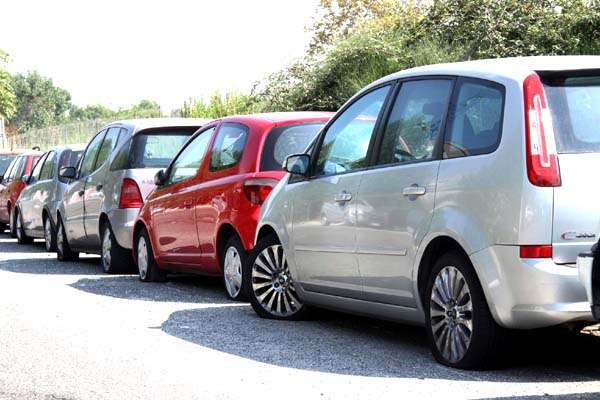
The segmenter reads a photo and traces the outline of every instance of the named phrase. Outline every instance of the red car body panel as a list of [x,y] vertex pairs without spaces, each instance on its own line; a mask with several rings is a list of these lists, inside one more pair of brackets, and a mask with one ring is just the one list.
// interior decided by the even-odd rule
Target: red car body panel
[[[287,174],[282,170],[268,171],[259,171],[264,145],[272,129],[283,126],[314,123],[326,123],[333,114],[329,113],[277,113],[223,118],[207,125],[216,127],[208,146],[208,150],[195,177],[155,191],[149,195],[138,217],[134,231],[134,237],[143,225],[148,231],[154,255],[159,267],[166,269],[201,273],[212,275],[223,275],[223,270],[220,261],[220,246],[225,245],[218,240],[223,232],[235,232],[247,251],[252,249],[261,206],[250,201],[245,192],[245,184],[248,180],[261,179],[271,180],[275,184]],[[237,164],[230,168],[218,171],[210,171],[211,150],[220,127],[225,123],[236,123],[245,125],[248,129],[248,135],[241,159]]]
[[21,174],[5,184],[0,183],[0,223],[9,224],[10,213],[13,207],[21,193],[26,186],[26,182],[23,182],[22,177],[30,175],[37,161],[42,153],[35,152],[37,153],[26,153],[17,157],[17,159],[21,158],[25,158],[25,167],[22,174]]

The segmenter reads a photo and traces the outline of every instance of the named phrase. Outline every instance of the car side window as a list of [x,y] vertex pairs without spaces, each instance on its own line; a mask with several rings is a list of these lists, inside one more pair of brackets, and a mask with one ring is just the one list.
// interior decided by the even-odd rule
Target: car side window
[[7,183],[10,179],[10,175],[12,174],[12,170],[13,170],[18,161],[18,158],[14,158],[9,165],[4,173],[2,183]]
[[369,92],[357,100],[338,116],[332,124],[327,129],[319,150],[315,171],[315,175],[327,175],[347,172],[366,167],[367,159],[367,154],[377,121],[391,87],[388,85]]
[[109,158],[118,140],[120,128],[116,127],[109,128],[100,148],[93,172],[100,168]]
[[83,178],[89,175],[93,171],[93,167],[105,134],[106,129],[95,136],[92,140],[88,146],[86,150],[83,158],[81,162],[80,167],[79,178]]
[[34,182],[38,180],[39,180],[41,171],[43,167],[45,161],[49,153],[46,153],[41,157],[35,165],[32,171],[30,179],[30,182]]
[[452,90],[452,80],[428,79],[403,82],[399,91],[385,127],[377,162],[378,165],[383,165],[434,159],[435,155],[435,150],[442,128]]
[[16,180],[21,178],[24,172],[26,164],[26,157],[24,156],[20,156],[22,157],[19,157],[17,162],[14,166],[10,176],[9,179],[11,181]]
[[210,141],[215,130],[215,127],[211,127],[201,133],[190,141],[173,162],[170,167],[169,176],[167,180],[167,185],[183,181],[196,176],[204,158]]
[[52,151],[47,156],[45,160],[39,176],[39,180],[48,180],[53,179],[56,168],[57,162],[57,156],[56,152]]
[[453,158],[491,153],[497,148],[501,137],[504,100],[504,91],[501,85],[490,82],[470,79],[461,79],[458,83],[455,96],[455,100],[449,116],[447,133],[444,144],[444,158]]
[[248,129],[245,125],[234,123],[225,123],[220,126],[211,153],[210,171],[217,171],[233,167],[240,161],[246,142],[248,134]]

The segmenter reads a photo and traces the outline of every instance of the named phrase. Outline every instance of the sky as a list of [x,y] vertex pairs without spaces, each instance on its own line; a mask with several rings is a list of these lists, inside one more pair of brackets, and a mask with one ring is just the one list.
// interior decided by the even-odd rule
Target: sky
[[148,0],[144,1],[124,0],[0,0],[0,48],[9,53],[12,61],[7,68],[12,72],[23,72],[34,69],[53,79],[54,83],[70,92],[74,104],[81,105],[101,103],[112,108],[127,107],[144,98],[159,101],[164,112],[180,107],[187,98],[207,98],[214,91],[249,91],[255,81],[260,80],[302,56],[311,37],[306,31],[315,14],[318,0]]

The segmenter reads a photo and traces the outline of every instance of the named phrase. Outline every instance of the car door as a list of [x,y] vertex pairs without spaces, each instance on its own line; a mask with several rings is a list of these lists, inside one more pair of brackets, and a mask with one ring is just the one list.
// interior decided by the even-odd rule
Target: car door
[[365,300],[411,307],[416,307],[413,289],[412,272],[418,247],[428,230],[433,213],[437,179],[440,162],[442,132],[453,85],[453,79],[416,79],[403,82],[378,139],[374,167],[364,173],[357,199],[357,249],[359,268],[363,279]]
[[194,207],[197,187],[199,183],[197,178],[205,157],[208,146],[216,128],[212,126],[193,137],[174,159],[167,172],[168,176],[164,186],[157,189],[157,194],[153,200],[152,212],[153,226],[155,234],[155,243],[159,249],[161,260],[173,264],[181,266],[188,265],[198,265],[200,250]]
[[84,198],[86,181],[89,175],[92,171],[106,131],[107,130],[103,130],[96,135],[89,143],[79,164],[77,178],[70,183],[64,196],[64,210],[63,221],[67,237],[71,246],[79,247],[85,243],[86,235],[84,224]]
[[362,284],[356,255],[355,224],[356,197],[358,193],[361,177],[367,165],[378,120],[392,86],[388,84],[374,89],[356,99],[341,112],[325,130],[316,149],[313,164],[312,178],[307,181],[291,184],[293,238],[292,243],[298,274],[297,279],[305,290],[349,297],[360,297],[362,293]]
[[29,232],[35,231],[42,226],[37,227],[36,215],[39,213],[39,219],[41,219],[42,210],[43,206],[42,202],[44,183],[43,177],[41,175],[42,169],[47,158],[52,152],[48,152],[43,155],[36,164],[29,178],[28,187],[20,194],[19,203],[22,222],[24,229]]
[[100,246],[99,225],[100,215],[104,199],[106,179],[109,166],[109,160],[118,140],[121,127],[110,127],[105,136],[100,147],[94,166],[85,180],[84,195],[84,221],[86,237],[84,246],[94,248]]

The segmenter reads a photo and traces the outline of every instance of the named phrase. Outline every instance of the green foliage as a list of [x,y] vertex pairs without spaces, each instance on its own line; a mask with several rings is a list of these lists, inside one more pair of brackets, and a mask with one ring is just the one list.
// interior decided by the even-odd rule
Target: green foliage
[[121,108],[115,113],[115,117],[120,119],[143,118],[150,118],[161,117],[162,113],[159,105],[156,101],[148,100],[141,100],[139,103],[129,108]]
[[82,121],[100,119],[106,119],[113,118],[116,114],[116,112],[105,106],[98,104],[93,105],[88,105],[84,107],[79,107],[75,105],[72,106],[69,112],[70,119],[73,121]]
[[9,62],[9,58],[7,53],[0,49],[0,116],[9,119],[13,116],[16,111],[16,97],[12,86],[11,77],[7,70],[5,68],[5,64]]
[[68,115],[68,111],[71,107],[71,98],[69,93],[65,90],[55,86],[51,79],[44,77],[35,71],[31,71],[26,74],[18,74],[12,77],[12,84],[16,98],[16,112],[10,120],[21,132],[31,128],[47,126],[65,121]]
[[254,98],[248,95],[235,92],[230,92],[223,95],[219,92],[215,92],[210,97],[208,101],[200,101],[192,100],[185,102],[183,108],[179,110],[178,115],[184,117],[210,118],[215,119],[230,115],[236,115],[247,114],[259,111],[259,107]]

